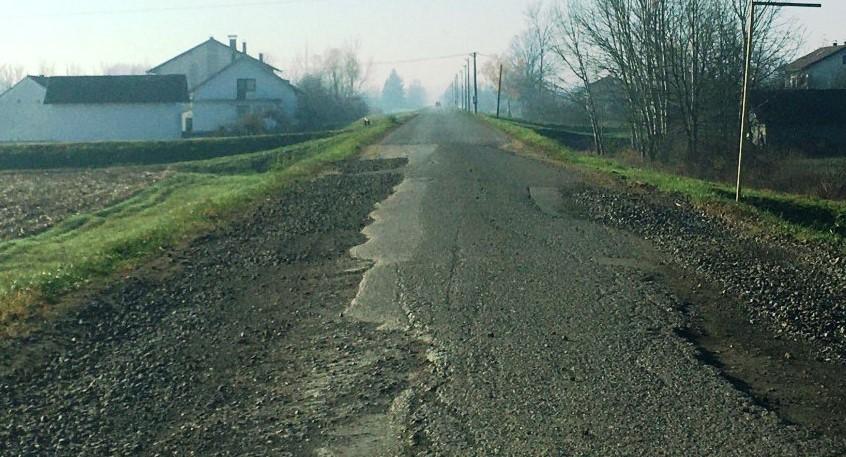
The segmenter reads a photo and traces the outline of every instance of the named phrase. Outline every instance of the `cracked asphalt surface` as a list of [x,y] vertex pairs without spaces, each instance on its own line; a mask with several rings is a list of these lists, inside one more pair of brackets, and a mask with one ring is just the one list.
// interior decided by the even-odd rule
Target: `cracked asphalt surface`
[[122,283],[86,299],[79,312],[22,341],[2,342],[0,354],[0,455],[114,455],[493,456],[846,456],[844,437],[820,434],[782,419],[702,360],[699,349],[681,334],[689,323],[687,311],[662,272],[674,267],[648,242],[634,234],[567,212],[566,191],[583,183],[570,171],[508,152],[509,139],[467,115],[425,112],[364,153],[363,160],[342,163],[330,172],[260,203],[243,218],[134,273]]
[[[431,340],[432,379],[412,403],[426,455],[677,455],[682,456],[777,455],[843,455],[843,440],[827,438],[781,420],[700,360],[697,349],[677,333],[687,324],[681,305],[657,272],[663,263],[648,243],[626,232],[567,215],[561,208],[559,189],[580,184],[572,172],[502,151],[508,140],[477,121],[458,115],[425,115],[411,123],[386,140],[376,156],[411,158],[405,174],[407,187],[400,186],[392,199],[415,200],[418,209],[390,206],[376,211],[384,226],[396,218],[396,227],[381,234],[387,253],[401,244],[407,253],[392,261],[397,291],[384,291],[388,297],[396,296],[412,330]],[[423,193],[412,199],[402,193]]]

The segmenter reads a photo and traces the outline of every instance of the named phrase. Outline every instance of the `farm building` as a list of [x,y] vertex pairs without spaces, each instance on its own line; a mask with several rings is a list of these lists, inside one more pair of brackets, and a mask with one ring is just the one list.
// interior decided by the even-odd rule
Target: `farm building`
[[[212,38],[152,69],[147,73],[161,75],[185,75],[188,83],[192,107],[185,117],[184,131],[196,133],[211,132],[236,125],[246,116],[251,114],[264,118],[265,122],[273,122],[270,117],[292,119],[297,109],[298,91],[289,81],[279,76],[279,70],[265,62],[262,54],[257,58],[248,55],[246,43],[238,50],[237,38],[232,36],[228,46]],[[282,116],[270,116],[271,112]]]
[[29,76],[0,95],[0,142],[42,142],[46,141],[79,142],[113,140],[152,140],[175,139],[182,137],[181,119],[189,101],[186,78],[183,74],[166,76],[147,75],[143,76],[73,76],[57,77]]

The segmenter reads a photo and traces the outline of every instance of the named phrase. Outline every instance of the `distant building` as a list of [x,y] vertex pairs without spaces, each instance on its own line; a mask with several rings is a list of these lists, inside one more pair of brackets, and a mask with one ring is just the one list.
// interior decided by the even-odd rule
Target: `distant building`
[[606,124],[619,125],[628,121],[627,105],[628,105],[625,88],[622,81],[612,76],[606,76],[590,83],[590,88],[594,101],[599,119]]
[[185,75],[147,76],[89,76],[57,77],[29,76],[0,95],[0,142],[82,142],[112,140],[150,140],[179,139],[182,134],[181,118],[189,103],[188,87]]
[[292,120],[297,110],[298,91],[289,81],[279,76],[280,70],[265,62],[262,54],[257,58],[248,55],[246,42],[238,51],[237,38],[232,36],[228,46],[212,38],[152,69],[147,73],[161,75],[186,75],[191,101],[191,109],[184,116],[183,127],[186,132],[204,133],[234,126],[246,116],[250,114],[266,117],[266,122],[271,122],[266,115],[272,112],[280,113]]
[[789,64],[785,68],[785,86],[789,89],[846,89],[846,45],[839,45],[835,42],[832,46],[822,47],[809,54],[804,56]]

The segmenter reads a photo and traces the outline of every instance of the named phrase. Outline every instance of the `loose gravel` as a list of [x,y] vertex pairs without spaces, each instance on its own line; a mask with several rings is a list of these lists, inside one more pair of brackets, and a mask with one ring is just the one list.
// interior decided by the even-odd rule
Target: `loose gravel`
[[776,334],[811,343],[822,360],[846,362],[846,260],[841,252],[818,245],[803,244],[783,238],[762,238],[750,236],[727,221],[696,208],[682,197],[648,192],[620,192],[606,189],[589,188],[574,191],[571,196],[578,210],[593,220],[631,231],[651,241],[677,263],[702,275],[712,283],[720,285],[723,295],[738,299],[747,305],[750,323],[764,325]]
[[349,257],[348,249],[364,241],[361,231],[374,204],[387,197],[402,177],[396,172],[352,174],[343,171],[365,168],[369,171],[394,169],[398,163],[343,164],[338,172],[298,184],[260,203],[237,221],[144,268],[127,274],[122,283],[102,292],[94,292],[71,315],[26,338],[0,342],[0,456],[65,455],[307,455],[329,442],[341,449],[350,438],[336,429],[376,411],[386,411],[395,395],[405,387],[408,371],[421,359],[419,346],[398,332],[375,331],[374,326],[345,319],[340,314],[354,296],[367,264]]

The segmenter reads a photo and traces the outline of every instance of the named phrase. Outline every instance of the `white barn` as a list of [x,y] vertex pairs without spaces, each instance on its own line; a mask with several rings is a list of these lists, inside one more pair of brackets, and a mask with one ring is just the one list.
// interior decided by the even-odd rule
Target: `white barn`
[[237,50],[237,39],[232,37],[228,46],[212,38],[152,69],[147,73],[159,75],[186,75],[191,101],[190,113],[186,113],[183,127],[185,131],[197,133],[211,132],[237,125],[246,115],[253,114],[263,117],[274,111],[292,120],[297,110],[298,91],[289,81],[279,76],[280,70],[266,63],[261,54],[256,58],[249,56],[245,42],[241,50]]
[[0,95],[0,142],[80,142],[114,140],[161,140],[182,138],[182,118],[189,100],[185,75],[158,76],[146,75],[142,76],[89,76],[57,77],[29,76]]

